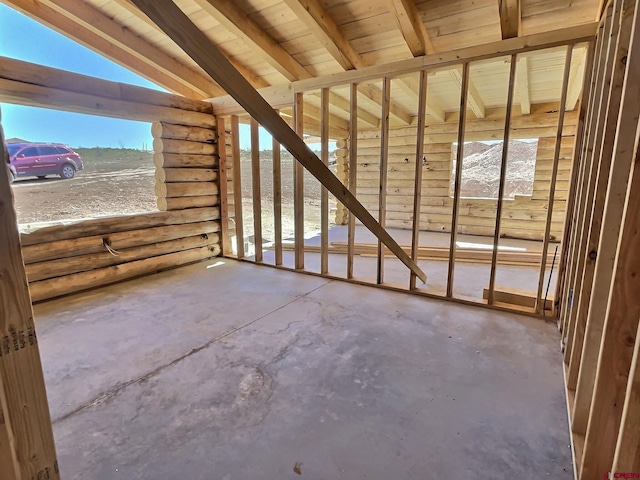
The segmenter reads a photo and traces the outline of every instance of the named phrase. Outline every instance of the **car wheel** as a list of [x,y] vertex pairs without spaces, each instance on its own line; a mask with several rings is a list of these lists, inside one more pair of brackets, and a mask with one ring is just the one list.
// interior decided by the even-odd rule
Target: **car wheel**
[[75,167],[72,165],[67,163],[63,165],[60,174],[61,178],[66,179],[70,179],[74,177],[75,173]]

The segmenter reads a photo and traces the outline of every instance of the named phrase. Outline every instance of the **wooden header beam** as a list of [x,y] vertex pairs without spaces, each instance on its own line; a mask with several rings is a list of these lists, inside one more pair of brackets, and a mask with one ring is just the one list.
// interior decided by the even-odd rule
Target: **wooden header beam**
[[308,147],[304,142],[266,101],[230,63],[214,45],[171,0],[134,0],[135,4],[142,10],[178,44],[213,78],[238,101],[248,113],[262,125],[315,177],[340,201],[410,269],[424,282],[426,278],[425,274],[369,212]]

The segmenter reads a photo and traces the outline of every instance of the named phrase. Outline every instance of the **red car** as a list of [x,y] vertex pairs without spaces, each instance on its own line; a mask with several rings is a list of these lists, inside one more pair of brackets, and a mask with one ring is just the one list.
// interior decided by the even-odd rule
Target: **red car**
[[28,143],[8,143],[7,147],[9,154],[9,166],[13,181],[17,178],[34,176],[42,179],[49,175],[58,175],[64,179],[70,179],[74,177],[76,172],[84,168],[80,155],[73,151],[70,147],[60,144]]

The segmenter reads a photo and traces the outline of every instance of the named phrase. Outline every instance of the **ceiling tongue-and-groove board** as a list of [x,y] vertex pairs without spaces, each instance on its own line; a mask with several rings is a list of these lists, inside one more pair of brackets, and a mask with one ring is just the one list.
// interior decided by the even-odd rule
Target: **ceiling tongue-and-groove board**
[[[384,64],[427,54],[447,52],[515,37],[540,33],[594,22],[600,16],[601,0],[236,0],[175,0],[176,4],[220,50],[256,89]],[[227,95],[206,73],[129,0],[0,0],[175,93],[198,99],[221,97]],[[522,114],[529,114],[532,104],[559,101],[563,48],[519,55],[514,99]],[[504,107],[508,76],[508,57],[471,64],[469,106],[473,116],[483,119],[487,108]],[[429,74],[427,108],[428,122],[445,122],[447,112],[458,111],[461,71],[458,67]],[[414,123],[417,112],[418,75],[406,75],[392,80],[391,124],[400,126]],[[377,127],[381,118],[382,82],[366,80],[359,85],[359,116],[362,128]],[[567,108],[573,110],[579,98],[586,48],[574,49]],[[331,89],[331,111],[336,125],[342,126],[349,117],[349,90],[347,85]],[[320,110],[318,90],[305,95],[310,106],[309,116]]]

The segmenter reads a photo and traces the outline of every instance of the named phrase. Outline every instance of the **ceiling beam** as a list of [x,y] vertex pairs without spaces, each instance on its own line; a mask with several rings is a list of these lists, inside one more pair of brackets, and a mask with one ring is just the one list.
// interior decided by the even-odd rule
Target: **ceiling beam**
[[[233,58],[226,52],[223,51],[227,59],[233,64],[236,69],[240,71],[247,80],[256,88],[261,88],[268,87],[270,84],[247,67]],[[140,9],[129,0],[111,0],[116,4],[148,25],[160,32],[164,33],[158,26],[149,19],[147,15],[143,13]]]
[[522,115],[529,115],[531,112],[531,105],[529,79],[528,58],[524,56],[517,59],[516,79],[516,83],[518,87],[521,111]]
[[326,11],[318,0],[283,0],[287,5],[306,26],[312,31],[315,36],[325,48],[342,67],[346,70],[361,68],[367,66],[360,55],[344,35],[340,28]]
[[[329,96],[330,104],[341,110],[345,112],[350,113],[350,102],[346,99],[341,96],[334,93],[330,91]],[[363,109],[359,108],[358,111],[358,120],[368,124],[374,127],[379,127],[380,123],[380,119],[378,117]],[[315,92],[311,94],[319,98],[321,97],[320,93]]]
[[[359,93],[363,95],[368,99],[378,105],[382,105],[383,95],[382,91],[378,87],[367,84],[359,84],[357,88]],[[389,113],[403,123],[409,126],[412,122],[412,117],[410,113],[395,102],[390,102],[389,107]]]
[[194,0],[197,4],[231,32],[247,44],[261,53],[263,58],[289,81],[301,80],[310,78],[313,76],[266,32],[246,15],[234,2],[222,0]]
[[[468,85],[468,105],[470,106],[476,117],[480,119],[485,118],[485,106],[475,86],[469,78]],[[462,88],[462,69],[458,67],[449,71],[452,79]]]
[[119,25],[111,19],[84,2],[52,2],[29,0],[2,0],[8,5],[106,57],[172,92],[198,99],[224,94],[223,90],[207,77],[179,62],[145,40]]
[[502,39],[514,38],[519,36],[521,31],[521,0],[499,0],[499,10],[500,20]]
[[[321,117],[321,108],[308,102],[304,102],[304,115],[313,118],[315,118],[318,122]],[[349,126],[349,122],[346,120],[333,114],[329,114],[329,123],[333,126],[344,131],[348,131]]]
[[305,168],[345,206],[422,281],[426,282],[426,275],[393,238],[329,169],[309,148],[304,142],[266,101],[227,60],[216,47],[171,0],[134,0],[134,2],[178,44],[213,78],[240,103],[247,112],[267,129],[271,135],[293,155],[301,165]]
[[398,25],[407,44],[411,52],[414,57],[422,56],[426,54],[436,53],[435,51],[414,0],[391,0],[392,5]]
[[[419,96],[419,86],[417,78],[411,77],[397,78],[397,83],[393,82],[391,87],[397,85],[406,92],[418,98]],[[435,120],[439,122],[445,122],[445,112],[438,102],[428,95],[428,86],[427,89],[427,99],[426,112]]]

